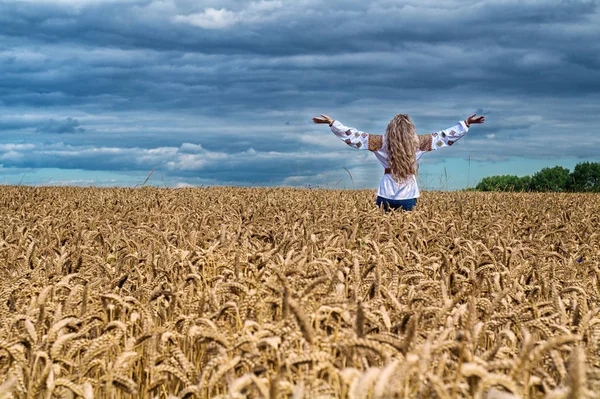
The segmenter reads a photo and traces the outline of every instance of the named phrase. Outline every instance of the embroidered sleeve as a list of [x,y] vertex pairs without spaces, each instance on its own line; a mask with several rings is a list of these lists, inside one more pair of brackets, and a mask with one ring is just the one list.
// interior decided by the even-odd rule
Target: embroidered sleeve
[[370,134],[368,138],[368,149],[371,151],[375,152],[380,150],[383,146],[383,135],[378,135]]
[[424,135],[418,135],[419,141],[419,150],[425,152],[431,151],[432,149],[432,134],[428,134]]
[[468,130],[464,122],[460,122],[460,123],[452,127],[431,134],[430,146],[430,150],[437,150],[444,147],[451,146],[466,134]]
[[383,145],[383,136],[379,135],[374,135],[363,132],[351,127],[348,127],[336,120],[331,127],[332,132],[339,138],[351,147],[357,149],[364,150],[377,151],[381,149]]

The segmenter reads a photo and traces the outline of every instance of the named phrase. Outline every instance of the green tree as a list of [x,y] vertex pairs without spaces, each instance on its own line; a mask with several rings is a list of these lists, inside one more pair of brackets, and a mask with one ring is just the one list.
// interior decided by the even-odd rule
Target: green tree
[[532,179],[531,176],[527,175],[526,175],[520,178],[520,186],[518,190],[516,191],[531,191],[531,183]]
[[529,188],[531,178],[528,176],[520,177],[512,175],[501,175],[497,176],[492,176],[484,178],[477,184],[476,189],[482,191],[527,191]]
[[484,191],[501,191],[500,185],[499,182],[499,177],[501,176],[491,176],[483,178],[475,187],[477,190]]
[[600,192],[600,163],[584,162],[576,165],[573,172],[572,171],[569,187],[569,191],[580,192]]
[[567,191],[568,185],[571,179],[571,175],[569,169],[560,166],[556,166],[552,168],[544,168],[532,176],[531,181],[531,189],[534,191],[544,192],[555,191]]

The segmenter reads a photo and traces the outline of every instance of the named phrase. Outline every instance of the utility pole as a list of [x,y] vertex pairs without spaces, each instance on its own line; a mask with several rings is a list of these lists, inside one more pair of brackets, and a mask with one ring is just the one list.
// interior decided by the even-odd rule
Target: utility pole
[[471,156],[469,153],[468,162],[468,172],[467,185],[467,189],[469,188],[470,182],[470,174],[471,160]]

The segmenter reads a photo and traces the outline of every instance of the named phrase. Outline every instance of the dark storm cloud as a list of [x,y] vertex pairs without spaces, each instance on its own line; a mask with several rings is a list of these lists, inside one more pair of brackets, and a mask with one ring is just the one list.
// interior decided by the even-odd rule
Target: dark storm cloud
[[[272,93],[280,95],[285,86],[301,91],[318,90],[328,79],[334,83],[350,80],[361,92],[379,87],[430,88],[445,89],[471,83],[487,88],[518,89],[544,93],[551,82],[554,91],[581,86],[579,90],[598,90],[594,80],[580,77],[585,70],[598,65],[596,57],[590,56],[600,45],[592,39],[600,32],[590,18],[595,15],[597,2],[504,2],[455,3],[445,9],[424,3],[371,2],[350,8],[345,3],[329,2],[236,2],[228,9],[226,3],[216,6],[212,14],[208,12],[210,2],[201,2],[193,8],[184,2],[139,2],[92,2],[75,9],[66,2],[55,4],[4,3],[0,10],[5,19],[0,32],[12,38],[28,39],[38,43],[62,43],[69,49],[74,42],[82,51],[76,54],[66,51],[59,53],[51,73],[44,67],[41,74],[31,65],[25,66],[36,80],[54,91],[67,79],[79,79],[67,89],[76,96],[119,88],[116,84],[126,83],[119,91],[126,92],[128,98],[151,94],[151,84],[159,76],[167,83],[188,87],[182,98],[220,95],[226,100],[252,93],[264,96],[268,102]],[[123,49],[122,54],[103,54],[92,49]],[[172,106],[181,106],[176,97],[172,96]]]
[[[34,145],[35,151],[0,149],[0,162],[15,167],[45,167],[117,170],[146,169],[159,165],[172,174],[186,177],[199,173],[242,182],[265,182],[275,169],[279,180],[321,175],[329,168],[362,165],[355,155],[321,126],[310,125],[310,117],[323,112],[363,130],[381,134],[394,113],[410,113],[420,134],[445,128],[474,112],[488,114],[488,124],[471,129],[468,137],[443,156],[464,157],[471,153],[491,159],[513,156],[552,158],[558,154],[576,157],[597,157],[593,151],[600,143],[594,134],[600,105],[600,17],[598,1],[436,1],[430,0],[353,2],[314,0],[287,1],[97,0],[41,0],[0,2],[0,143]],[[307,161],[307,153],[330,154],[323,159]],[[54,141],[61,141],[62,150],[48,150]],[[312,165],[299,172],[297,166],[304,162]],[[575,145],[583,140],[593,145]]]
[[36,129],[36,132],[41,133],[61,134],[70,133],[84,133],[85,129],[81,127],[78,120],[69,117],[64,120],[58,121],[51,119]]
[[598,5],[596,1],[495,1],[482,2],[452,1],[443,2],[435,1],[378,1],[350,3],[343,1],[298,1],[294,2],[272,1],[240,2],[180,1],[88,1],[4,2],[0,7],[3,34],[17,37],[26,35],[50,42],[64,41],[102,47],[118,47],[163,49],[196,53],[262,53],[266,55],[312,53],[316,50],[329,54],[364,50],[365,44],[379,49],[402,48],[406,43],[417,42],[433,43],[459,41],[515,44],[518,39],[531,40],[533,35],[547,45],[558,42],[568,42],[571,37],[593,33],[593,25],[581,31],[576,24],[589,22],[589,17],[595,13]]
[[[340,152],[320,153],[304,151],[282,153],[273,151],[259,152],[252,149],[237,153],[211,152],[197,144],[185,143],[178,147],[162,147],[149,149],[137,148],[74,146],[58,143],[53,144],[0,144],[0,163],[7,171],[11,168],[29,169],[42,168],[62,168],[92,170],[127,171],[148,171],[154,169],[158,172],[183,177],[196,177],[218,181],[228,181],[251,182],[255,184],[281,183],[288,177],[303,174],[315,175],[324,170],[331,170],[341,163],[350,167],[359,165],[365,158],[348,157]],[[275,170],[272,165],[278,165]]]

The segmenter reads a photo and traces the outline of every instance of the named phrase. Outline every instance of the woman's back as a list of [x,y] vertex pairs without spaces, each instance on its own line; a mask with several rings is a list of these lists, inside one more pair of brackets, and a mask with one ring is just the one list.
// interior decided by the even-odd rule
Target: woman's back
[[369,150],[374,154],[384,168],[384,172],[377,192],[378,198],[395,201],[410,200],[418,198],[420,194],[415,175],[417,170],[417,164],[422,155],[428,152],[451,146],[468,132],[471,123],[483,123],[486,117],[473,115],[467,119],[447,129],[424,135],[416,135],[412,122],[407,115],[399,114],[388,125],[385,135],[379,135],[366,133],[355,128],[346,126],[339,121],[332,119],[325,115],[320,118],[313,118],[314,123],[328,123],[333,133],[351,147],[360,150]]

